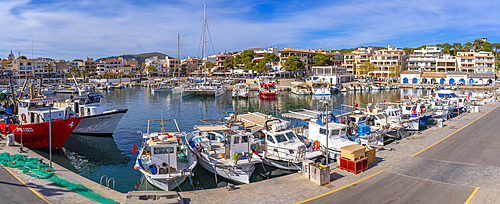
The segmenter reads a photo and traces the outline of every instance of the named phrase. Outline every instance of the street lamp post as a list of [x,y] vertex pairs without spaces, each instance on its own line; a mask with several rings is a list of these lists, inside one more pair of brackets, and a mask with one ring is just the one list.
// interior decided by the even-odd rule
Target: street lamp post
[[52,148],[51,131],[51,119],[52,121],[51,109],[53,106],[53,104],[47,104],[49,111],[49,155],[50,167],[52,167]]
[[325,163],[327,167],[329,164],[329,148],[328,144],[329,140],[329,132],[328,125],[329,119],[328,108],[330,101],[328,100],[324,100],[323,103],[325,106],[326,114],[326,163]]

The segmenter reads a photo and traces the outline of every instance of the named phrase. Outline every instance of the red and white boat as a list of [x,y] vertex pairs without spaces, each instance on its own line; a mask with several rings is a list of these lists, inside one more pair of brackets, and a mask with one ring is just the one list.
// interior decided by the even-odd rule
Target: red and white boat
[[273,83],[270,77],[262,76],[258,78],[259,90],[259,96],[263,98],[276,98],[277,94],[277,90],[276,89],[274,81]]
[[[23,99],[18,101],[17,115],[10,116],[0,121],[0,128],[5,133],[13,133],[15,136],[15,141],[28,147],[49,148],[49,108],[47,105],[57,102],[56,98],[50,97],[52,98],[45,98]],[[50,114],[51,116],[51,136],[52,142],[51,147],[54,149],[61,149],[66,140],[79,123],[82,118],[80,117],[73,117],[74,113],[68,108],[63,109],[57,108],[51,108]]]

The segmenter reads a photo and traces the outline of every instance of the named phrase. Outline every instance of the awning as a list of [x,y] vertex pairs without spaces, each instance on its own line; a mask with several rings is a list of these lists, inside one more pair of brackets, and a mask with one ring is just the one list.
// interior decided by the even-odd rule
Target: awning
[[202,132],[207,132],[224,131],[229,131],[230,129],[224,126],[219,125],[215,126],[216,125],[199,126],[195,125],[193,128]]
[[292,118],[296,119],[303,120],[308,120],[312,119],[317,118],[320,113],[321,115],[321,112],[317,111],[308,110],[304,110],[302,111],[296,111],[298,112],[290,111],[289,113],[285,113],[281,115],[284,117]]

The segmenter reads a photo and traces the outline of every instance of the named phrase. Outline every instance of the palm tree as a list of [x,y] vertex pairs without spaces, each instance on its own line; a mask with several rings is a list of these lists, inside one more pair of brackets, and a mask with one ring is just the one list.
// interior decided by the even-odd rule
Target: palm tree
[[125,74],[121,71],[120,70],[117,74],[120,78],[120,85],[121,83],[122,76]]
[[111,73],[104,73],[104,77],[106,78],[106,82],[107,84],[111,75],[109,74]]
[[84,82],[86,82],[86,77],[88,73],[89,72],[85,69],[84,68],[81,72],[81,74],[82,74],[84,78]]
[[78,68],[74,67],[70,69],[70,72],[69,70],[70,75],[78,75],[76,76],[80,75],[80,70]]
[[50,63],[48,63],[44,70],[45,71],[49,73],[48,76],[49,74],[49,84],[50,86],[51,77],[51,73],[52,67]]

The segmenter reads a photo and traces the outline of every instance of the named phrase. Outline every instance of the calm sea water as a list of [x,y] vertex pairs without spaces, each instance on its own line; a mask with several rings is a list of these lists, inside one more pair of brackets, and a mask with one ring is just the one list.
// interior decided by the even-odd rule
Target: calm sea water
[[[302,108],[317,109],[322,105],[322,100],[327,99],[331,100],[331,107],[340,114],[341,104],[350,105],[358,104],[363,105],[373,102],[393,101],[405,95],[421,96],[428,93],[424,90],[416,90],[408,89],[381,91],[355,92],[340,93],[325,97],[311,96],[298,96],[286,91],[280,93],[277,99],[271,100],[259,99],[257,92],[251,92],[249,99],[241,100],[233,100],[229,93],[218,98],[210,97],[195,97],[181,98],[180,95],[173,95],[169,93],[151,93],[147,87],[135,87],[116,90],[102,91],[104,98],[101,103],[106,104],[109,109],[125,108],[129,109],[117,127],[112,137],[95,137],[72,134],[65,143],[63,150],[53,152],[53,161],[89,179],[99,183],[101,177],[105,175],[109,178],[114,178],[116,182],[116,190],[124,193],[134,190],[152,190],[151,186],[147,184],[139,171],[134,170],[135,160],[138,152],[132,153],[133,142],[140,148],[141,142],[139,131],[147,131],[147,120],[164,119],[178,119],[179,127],[182,131],[192,131],[194,125],[201,125],[200,119],[210,119],[224,117],[235,111],[241,112],[254,111],[275,115]],[[188,179],[181,186],[181,190],[206,189],[216,187],[215,176],[198,165],[194,171],[195,175],[192,179]],[[257,165],[251,182],[255,182],[265,179],[292,173],[267,166]],[[47,157],[48,157],[48,150],[34,150]],[[217,183],[230,182],[218,176]],[[60,94],[55,96],[65,100],[69,95]],[[165,123],[165,130],[169,129],[169,123]],[[173,123],[170,127],[175,128]]]

